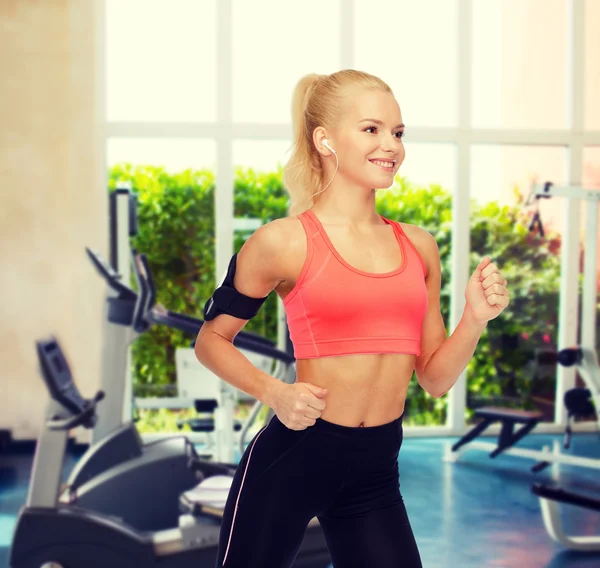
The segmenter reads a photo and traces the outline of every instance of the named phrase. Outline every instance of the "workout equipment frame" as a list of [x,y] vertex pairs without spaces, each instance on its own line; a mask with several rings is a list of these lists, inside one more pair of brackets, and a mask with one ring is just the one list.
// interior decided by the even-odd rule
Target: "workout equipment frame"
[[[534,186],[528,201],[535,198],[557,195],[587,202],[586,215],[586,239],[584,263],[584,278],[582,328],[581,344],[578,355],[578,370],[589,389],[590,383],[596,387],[600,382],[600,367],[595,349],[597,316],[596,308],[597,300],[597,245],[599,240],[598,229],[598,205],[600,201],[600,190],[587,190],[578,186],[555,187],[547,183],[542,186]],[[587,496],[558,487],[552,487],[546,484],[535,483],[530,490],[539,497],[544,525],[550,537],[559,544],[569,549],[588,552],[600,552],[600,535],[566,535],[563,529],[559,507],[560,502],[600,513],[600,499]],[[600,418],[600,396],[598,388],[590,388],[591,396]],[[539,219],[539,210],[534,218],[534,223]]]

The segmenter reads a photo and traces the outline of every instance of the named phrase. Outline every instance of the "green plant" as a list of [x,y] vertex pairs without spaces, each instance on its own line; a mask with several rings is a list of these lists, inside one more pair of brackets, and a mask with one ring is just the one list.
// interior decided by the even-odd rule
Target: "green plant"
[[[522,212],[520,193],[515,189],[515,206],[501,206],[495,202],[471,204],[471,251],[469,261],[471,274],[483,256],[488,255],[499,264],[511,290],[511,305],[501,316],[488,325],[467,368],[469,401],[473,403],[485,400],[503,400],[527,407],[532,406],[534,393],[554,386],[552,375],[545,383],[532,381],[524,354],[537,346],[556,343],[560,265],[560,236],[551,232],[543,239],[528,232],[528,223]],[[138,198],[139,232],[132,245],[147,255],[157,289],[157,300],[171,310],[201,317],[203,306],[215,288],[214,175],[211,171],[186,171],[170,175],[162,167],[122,164],[111,169],[108,190],[114,190],[117,181],[130,181]],[[398,177],[393,187],[377,193],[377,209],[383,216],[423,227],[435,237],[439,248],[442,271],[441,310],[447,329],[450,311],[452,194],[439,186],[420,187]],[[155,326],[137,340],[133,347],[134,389],[139,394],[167,388],[175,383],[174,351],[178,346],[190,346],[194,338],[161,326]],[[282,167],[275,172],[259,173],[251,169],[237,168],[235,173],[234,216],[259,219],[263,224],[287,215],[287,195],[282,185]],[[412,377],[407,398],[407,424],[442,424],[446,417],[446,397],[436,399],[428,395]],[[258,314],[244,329],[277,340],[277,295],[271,293]],[[170,427],[172,420],[159,413],[155,426],[141,426],[146,429]],[[507,349],[502,340],[507,337],[518,337],[522,340],[518,349]],[[235,233],[234,251],[238,251],[251,232]],[[467,412],[469,419],[473,412],[471,406]]]

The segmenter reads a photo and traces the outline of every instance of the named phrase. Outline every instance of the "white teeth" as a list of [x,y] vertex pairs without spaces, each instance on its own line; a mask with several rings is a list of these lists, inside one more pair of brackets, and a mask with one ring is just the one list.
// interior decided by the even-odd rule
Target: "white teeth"
[[373,160],[372,163],[379,165],[388,169],[392,169],[394,164],[389,162],[385,162],[377,160]]

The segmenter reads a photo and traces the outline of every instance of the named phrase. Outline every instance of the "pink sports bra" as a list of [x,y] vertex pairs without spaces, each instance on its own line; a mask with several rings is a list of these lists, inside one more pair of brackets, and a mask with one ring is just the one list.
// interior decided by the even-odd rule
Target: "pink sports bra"
[[385,273],[369,273],[349,265],[337,252],[315,214],[309,209],[298,215],[307,237],[307,254],[296,284],[284,301],[295,359],[303,359],[352,354],[406,353],[420,355],[421,328],[428,304],[425,280],[426,266],[421,256],[403,231],[400,224],[380,216],[387,224],[391,224],[402,252],[402,265],[395,270]]

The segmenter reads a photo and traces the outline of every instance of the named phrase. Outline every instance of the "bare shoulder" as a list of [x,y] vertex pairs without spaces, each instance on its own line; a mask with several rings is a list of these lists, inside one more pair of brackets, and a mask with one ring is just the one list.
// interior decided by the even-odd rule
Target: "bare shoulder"
[[[293,250],[297,232],[294,223],[285,218],[272,221],[258,228],[245,242],[237,255],[236,267],[233,284],[236,290],[243,294],[252,298],[265,298],[270,292],[274,290],[281,295],[280,285],[286,280],[292,263],[289,259],[291,255],[288,251]],[[200,350],[205,341],[202,339],[214,333],[232,342],[241,329],[245,326],[248,321],[225,313],[205,323],[200,330],[196,344],[196,349]]]
[[412,224],[400,222],[401,227],[409,238],[425,242],[423,243],[431,242],[431,240],[435,241],[434,236],[428,231],[422,227]]
[[297,268],[298,259],[302,259],[306,252],[306,239],[300,219],[294,216],[272,220],[259,227],[246,242],[240,251],[240,258],[249,265],[262,266],[261,271],[268,273],[267,278],[274,288],[283,281],[289,279]]
[[303,225],[298,216],[289,216],[273,220],[260,228],[269,233],[269,239],[276,251],[285,256],[295,252],[302,252],[301,249],[306,248],[306,237]]
[[303,227],[299,218],[294,216],[275,219],[261,226],[254,234],[267,246],[275,253],[287,253],[305,240]]
[[427,269],[427,274],[429,274],[430,268],[435,265],[436,261],[439,265],[439,252],[437,247],[437,243],[434,236],[430,232],[423,228],[413,224],[405,223],[401,222],[400,224],[407,237],[409,238],[425,262]]

